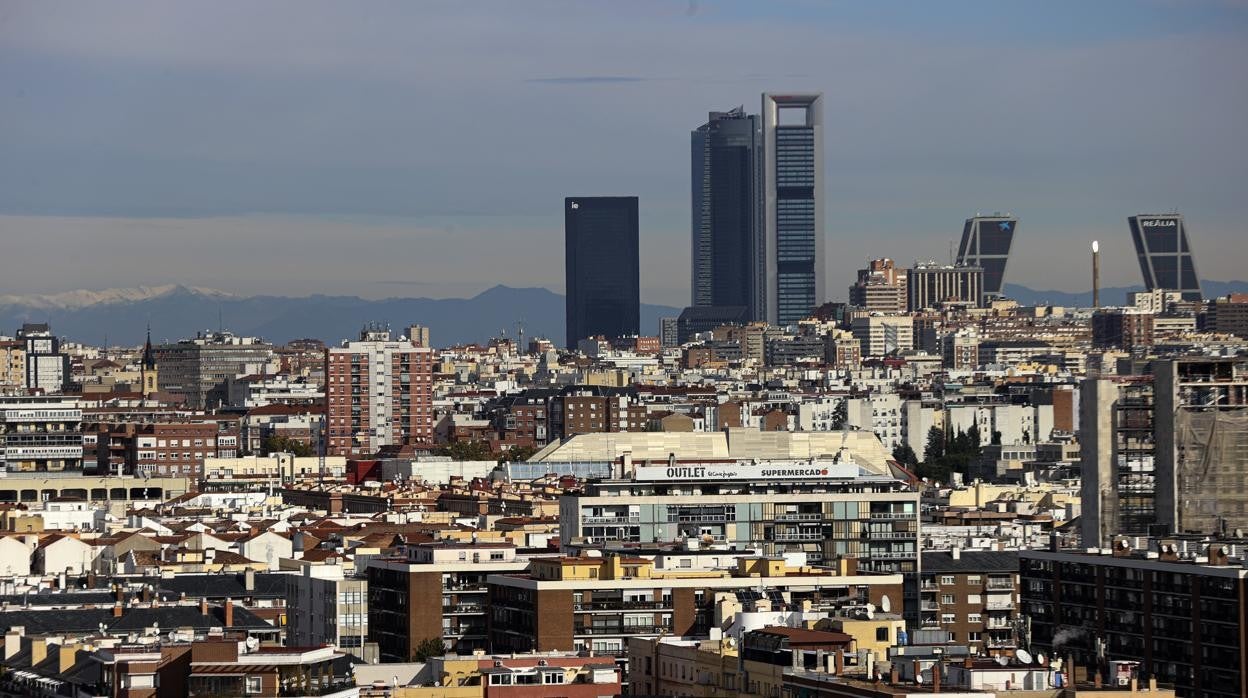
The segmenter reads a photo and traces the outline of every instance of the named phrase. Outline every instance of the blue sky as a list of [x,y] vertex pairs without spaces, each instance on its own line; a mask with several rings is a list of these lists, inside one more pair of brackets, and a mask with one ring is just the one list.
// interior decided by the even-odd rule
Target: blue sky
[[501,283],[561,288],[563,196],[630,193],[642,197],[643,300],[680,305],[688,298],[689,133],[709,112],[741,104],[755,110],[765,90],[822,90],[825,94],[828,289],[836,299],[868,257],[943,258],[967,214],[1008,210],[1022,219],[1008,280],[1036,287],[1086,289],[1085,249],[1092,238],[1102,240],[1107,285],[1139,281],[1124,222],[1129,214],[1178,208],[1186,214],[1202,277],[1224,279],[1247,277],[1244,183],[1248,174],[1248,4],[1240,2],[658,2],[69,2],[9,0],[0,14],[0,232],[13,252],[0,258],[1,293],[179,283],[250,293],[456,296]]

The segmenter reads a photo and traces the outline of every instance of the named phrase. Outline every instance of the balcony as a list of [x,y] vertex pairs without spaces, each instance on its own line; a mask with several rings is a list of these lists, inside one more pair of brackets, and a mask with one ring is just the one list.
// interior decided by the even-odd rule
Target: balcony
[[913,539],[917,538],[917,532],[890,532],[874,533],[868,532],[863,536],[869,540],[898,540]]
[[585,626],[578,625],[574,627],[574,635],[654,635],[671,632],[671,628],[665,626],[643,625]]
[[592,612],[613,611],[618,612],[636,610],[670,610],[672,606],[671,602],[657,601],[593,601],[595,602],[573,603],[573,610],[580,612]]
[[903,551],[901,552],[882,552],[878,553],[870,552],[864,556],[868,559],[888,560],[899,559],[914,559],[918,553],[914,551]]
[[462,603],[451,605],[444,605],[442,608],[443,615],[470,614],[477,614],[484,613],[486,607],[482,604],[476,603]]
[[821,533],[802,533],[790,532],[788,533],[776,533],[773,539],[777,542],[819,542],[825,540],[825,536]]
[[917,513],[895,512],[870,512],[869,516],[871,519],[886,520],[917,519]]
[[988,611],[992,611],[1011,610],[1015,608],[1015,604],[1013,598],[1009,597],[1005,597],[999,598],[989,597],[986,602],[985,606]]
[[582,525],[616,525],[639,524],[640,520],[640,516],[582,516]]
[[1008,591],[1012,592],[1014,589],[1014,580],[1011,578],[999,578],[990,577],[987,581],[987,589],[990,591]]
[[778,522],[795,521],[819,521],[823,519],[823,514],[819,513],[783,513],[775,516],[774,520]]
[[939,612],[940,609],[939,604],[933,601],[925,601],[927,600],[921,602],[920,607],[920,611],[935,612]]

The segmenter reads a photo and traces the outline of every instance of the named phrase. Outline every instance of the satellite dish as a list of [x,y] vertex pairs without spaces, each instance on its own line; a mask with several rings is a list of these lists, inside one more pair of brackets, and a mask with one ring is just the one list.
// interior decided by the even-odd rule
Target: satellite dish
[[998,656],[995,660],[997,664],[1003,667],[1008,666],[1009,662],[1008,658],[1004,656]]
[[874,612],[873,608],[869,607],[868,608],[866,612],[866,618],[871,621],[874,617]]
[[880,610],[886,614],[891,612],[891,601],[887,595],[884,595],[881,599]]
[[1046,661],[1046,656],[1042,653],[1038,653],[1035,658],[1036,662],[1041,665],[1045,665]]
[[917,684],[922,684],[923,682],[923,678],[921,673],[916,673],[915,680]]
[[1026,664],[1030,664],[1033,662],[1033,658],[1030,653],[1023,649],[1016,650],[1016,657],[1021,663]]

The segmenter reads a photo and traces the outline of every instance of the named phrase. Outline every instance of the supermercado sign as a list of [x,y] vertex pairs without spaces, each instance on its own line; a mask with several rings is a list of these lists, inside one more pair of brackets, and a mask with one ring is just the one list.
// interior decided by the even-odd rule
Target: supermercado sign
[[771,464],[724,464],[660,466],[635,466],[635,481],[734,480],[806,480],[851,479],[859,475],[859,467],[852,463],[821,464],[800,463],[791,465]]

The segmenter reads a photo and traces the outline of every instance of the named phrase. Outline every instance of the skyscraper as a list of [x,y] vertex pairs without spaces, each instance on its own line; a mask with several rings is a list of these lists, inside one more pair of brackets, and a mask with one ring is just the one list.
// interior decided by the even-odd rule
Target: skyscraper
[[1003,293],[1004,276],[1012,243],[1017,227],[1018,218],[1008,215],[995,214],[991,216],[975,216],[966,220],[958,250],[956,265],[960,266],[983,267],[983,301],[1001,297]]
[[1201,301],[1203,296],[1182,215],[1176,214],[1141,214],[1128,218],[1134,244],[1147,290],[1165,289],[1180,291],[1184,300]]
[[568,197],[565,201],[566,346],[574,348],[581,339],[592,336],[616,337],[638,335],[640,326],[638,197]]
[[771,324],[787,325],[808,317],[824,296],[822,109],[821,93],[766,94],[762,94],[764,214],[765,283],[766,319]]
[[762,264],[764,259],[760,172],[762,134],[758,115],[746,115],[741,106],[726,112],[711,112],[706,122],[691,133],[691,192],[692,196],[691,257],[691,305],[696,306],[747,306],[750,319],[762,319],[765,309],[762,301],[764,276]]

